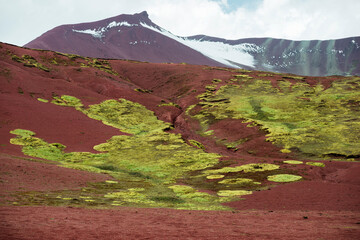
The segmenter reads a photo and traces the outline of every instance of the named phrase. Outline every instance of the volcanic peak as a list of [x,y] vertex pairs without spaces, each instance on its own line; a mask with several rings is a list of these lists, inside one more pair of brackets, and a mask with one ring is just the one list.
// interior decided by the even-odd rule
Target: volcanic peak
[[160,28],[150,20],[146,11],[132,15],[123,14],[110,18],[94,22],[80,24],[72,25],[72,31],[78,33],[89,34],[96,38],[102,39],[108,31],[113,30],[117,30],[117,32],[121,32],[122,27],[135,27],[144,26],[153,28],[161,30]]

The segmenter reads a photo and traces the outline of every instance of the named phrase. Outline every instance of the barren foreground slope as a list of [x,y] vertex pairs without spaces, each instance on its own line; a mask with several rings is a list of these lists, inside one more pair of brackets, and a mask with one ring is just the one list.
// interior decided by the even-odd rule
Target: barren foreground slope
[[38,51],[0,44],[0,113],[1,117],[0,140],[0,239],[214,239],[357,239],[360,233],[360,177],[359,173],[360,125],[359,117],[360,81],[358,77],[327,77],[319,78],[262,72],[177,64],[157,64],[118,60],[93,59],[47,51]]

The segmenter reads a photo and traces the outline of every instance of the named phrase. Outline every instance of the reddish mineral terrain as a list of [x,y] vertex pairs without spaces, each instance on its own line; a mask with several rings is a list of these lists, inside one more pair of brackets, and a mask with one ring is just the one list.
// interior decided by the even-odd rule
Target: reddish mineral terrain
[[[27,49],[0,43],[0,230],[0,239],[356,239],[360,238],[360,165],[356,157],[351,161],[324,161],[325,167],[283,164],[283,160],[295,159],[308,160],[302,156],[281,152],[281,147],[266,141],[265,132],[257,127],[249,127],[242,121],[224,120],[210,126],[217,136],[228,137],[230,141],[242,138],[250,139],[235,150],[224,146],[198,133],[200,127],[196,120],[189,118],[184,111],[199,100],[195,98],[215,79],[230,80],[235,73],[219,68],[178,64],[145,63],[121,60],[108,60],[115,75],[96,67],[78,67],[85,59],[53,52]],[[18,204],[15,196],[27,192],[80,191],[90,183],[97,183],[115,179],[111,175],[66,168],[57,162],[25,155],[19,146],[8,142],[15,136],[9,132],[15,129],[26,129],[36,132],[36,136],[49,142],[58,142],[66,146],[66,152],[96,152],[92,147],[103,142],[115,135],[126,134],[113,127],[104,124],[68,107],[60,107],[50,103],[44,103],[36,99],[48,99],[63,95],[70,95],[81,99],[85,106],[96,104],[105,100],[122,98],[139,103],[155,113],[158,118],[175,126],[170,132],[181,134],[184,140],[195,139],[204,145],[206,151],[221,154],[223,160],[240,161],[244,164],[256,161],[279,164],[288,171],[295,171],[304,176],[304,180],[292,183],[266,183],[269,189],[242,196],[239,200],[226,203],[232,210],[226,211],[180,210],[165,208],[117,207],[77,207],[72,205],[50,206],[39,204]],[[310,84],[319,82],[328,87],[337,77],[320,78],[310,77],[305,80]],[[27,66],[16,60],[15,55],[20,57],[26,55],[30,56],[42,65]],[[275,85],[277,76],[271,75],[265,77]],[[159,103],[176,103],[177,107],[171,105],[159,107]]]

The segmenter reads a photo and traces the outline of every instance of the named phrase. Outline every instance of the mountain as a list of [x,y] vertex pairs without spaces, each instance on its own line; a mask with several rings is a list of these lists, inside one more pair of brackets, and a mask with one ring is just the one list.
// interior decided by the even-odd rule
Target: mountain
[[182,63],[251,69],[278,72],[286,72],[296,74],[313,76],[336,75],[360,75],[360,37],[356,37],[334,40],[293,41],[289,40],[268,38],[251,38],[235,40],[229,40],[201,35],[186,37],[179,37],[153,23],[149,18],[146,11],[132,15],[122,15],[95,22],[58,26],[25,45],[25,47],[57,51],[67,53],[78,54],[83,56],[118,59],[129,59],[159,63],[163,62]]
[[316,77],[228,68],[183,64],[149,63],[125,60],[107,60],[43,50],[36,50],[0,43],[0,239],[115,239],[168,239],[185,238],[208,239],[244,239],[244,233],[247,239],[357,239],[360,202],[360,141],[360,77],[350,76]]
[[191,64],[220,65],[219,63],[195,50],[168,37],[161,34],[162,29],[153,23],[148,17],[146,12],[132,15],[122,15],[107,19],[95,22],[72,25],[65,25],[57,27],[44,34],[38,38],[25,45],[25,47],[40,49],[51,50],[91,57],[121,59],[127,59],[159,63],[164,62],[171,62],[178,63],[185,62]]
[[[236,40],[229,40],[203,36],[198,36],[188,37],[189,40],[195,41],[212,46],[216,49],[226,48],[225,52],[229,52],[229,56],[224,57],[231,66],[235,67],[243,61],[236,58],[241,56],[237,51],[242,51],[250,55],[252,59],[252,64],[247,65],[259,70],[278,72],[285,72],[302,75],[313,76],[336,75],[360,75],[360,37],[354,37],[342,39],[319,41],[321,40],[301,41],[295,41],[282,39],[266,38],[251,38]],[[225,56],[219,53],[218,56]]]

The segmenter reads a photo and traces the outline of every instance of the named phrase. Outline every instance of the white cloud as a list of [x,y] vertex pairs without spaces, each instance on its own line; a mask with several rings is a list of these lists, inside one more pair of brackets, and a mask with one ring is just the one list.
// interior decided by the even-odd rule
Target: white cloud
[[202,34],[231,39],[235,39],[251,37],[271,37],[297,40],[312,39],[331,39],[355,36],[360,36],[360,13],[360,0],[265,0],[254,8],[240,7],[227,12],[223,9],[232,5],[234,0],[134,0],[104,0],[100,1],[94,0],[51,0],[0,0],[0,41],[23,45],[48,30],[58,25],[94,21],[125,13],[131,14],[147,10],[153,22],[177,35],[184,36]]
[[[220,1],[216,5],[214,1],[206,4],[204,0],[200,0],[190,6],[189,1],[182,1],[175,7],[169,3],[151,11],[151,16],[155,22],[176,34],[183,35],[203,34],[231,39],[235,39],[251,37],[270,37],[292,39],[294,40],[339,38],[360,35],[360,14],[358,14],[360,7],[360,1],[356,0],[345,0],[341,1],[333,0],[265,0],[254,10],[250,10],[246,8],[238,8],[237,10],[226,13],[222,11]],[[166,15],[162,14],[165,10]]]

